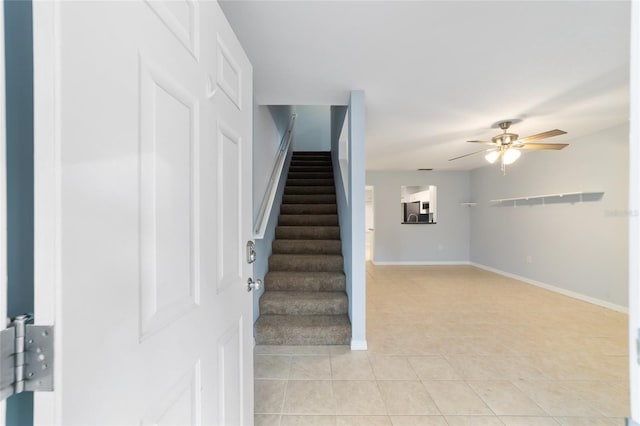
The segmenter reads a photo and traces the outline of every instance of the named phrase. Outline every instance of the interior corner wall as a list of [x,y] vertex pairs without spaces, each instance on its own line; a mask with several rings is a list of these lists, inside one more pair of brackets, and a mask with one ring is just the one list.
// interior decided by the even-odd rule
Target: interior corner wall
[[331,151],[331,106],[296,106],[295,111],[297,115],[296,121],[294,151]]
[[[286,106],[268,106],[254,105],[253,167],[253,219],[255,223],[263,199],[267,190],[267,186],[276,161],[281,140],[287,129],[293,108]],[[281,179],[278,185],[275,202],[269,217],[266,231],[263,239],[255,240],[255,247],[257,255],[253,270],[253,278],[263,280],[268,270],[268,258],[271,254],[272,242],[275,236],[275,227],[277,222],[285,179]],[[259,316],[259,299],[264,292],[264,288],[253,292],[254,301],[253,308],[255,322]],[[284,166],[287,171],[290,157]]]
[[[429,172],[419,171],[367,171],[366,184],[374,187],[374,264],[432,264],[465,263],[470,261],[470,208],[460,204],[471,201],[469,179],[470,171],[433,171]],[[402,223],[402,211],[400,189],[402,185],[413,186],[435,185],[437,188],[438,220],[436,224],[411,225]]]
[[[628,307],[628,182],[629,126],[625,124],[594,134],[570,140],[570,145],[560,152],[527,152],[508,169],[505,177],[497,166],[487,166],[471,171],[471,190],[477,205],[471,208],[471,261],[480,265],[620,307]],[[576,202],[576,197],[548,200],[544,205],[535,203],[513,207],[513,203],[492,203],[488,200],[579,191],[601,191],[605,193],[600,200]]]

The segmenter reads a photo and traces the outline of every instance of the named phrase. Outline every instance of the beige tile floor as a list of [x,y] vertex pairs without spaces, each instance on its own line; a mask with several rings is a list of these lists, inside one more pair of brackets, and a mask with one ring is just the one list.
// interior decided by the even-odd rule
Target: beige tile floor
[[368,351],[351,351],[345,346],[297,347],[259,346],[255,348],[255,424],[260,425],[412,425],[563,425],[568,426],[623,425],[629,410],[627,319],[626,315],[557,294],[469,266],[382,267],[369,264],[367,268],[367,329]]

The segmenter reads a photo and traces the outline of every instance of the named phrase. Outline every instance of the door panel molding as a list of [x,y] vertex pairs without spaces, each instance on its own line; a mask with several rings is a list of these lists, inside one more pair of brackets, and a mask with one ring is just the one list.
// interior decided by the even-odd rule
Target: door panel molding
[[[141,200],[140,219],[141,264],[140,285],[140,340],[169,325],[193,309],[200,305],[199,252],[199,170],[199,101],[157,64],[140,55],[140,189]],[[183,127],[177,129],[177,120]]]
[[[202,424],[202,392],[201,361],[199,358],[190,370],[184,374],[180,380],[165,390],[166,394],[156,403],[152,407],[141,421],[140,424],[146,426],[165,424],[169,425],[174,424],[181,424],[197,426]],[[190,419],[185,423],[183,420]]]
[[[151,8],[167,28],[175,37],[189,52],[197,61],[199,61],[200,33],[200,11],[198,2],[193,0],[186,0],[182,2],[162,2],[155,0],[145,0],[146,4]],[[177,9],[182,4],[187,10],[178,11]],[[169,6],[173,7],[173,11]]]
[[243,389],[243,369],[240,360],[240,356],[243,352],[243,326],[244,318],[241,316],[237,322],[227,329],[220,337],[217,342],[218,352],[218,379],[219,401],[219,425],[240,425],[247,424],[243,416],[244,408],[243,409],[244,402],[241,396],[244,394]]
[[[243,277],[243,245],[234,237],[237,233],[242,236],[242,223],[239,219],[238,213],[243,211],[242,195],[242,138],[229,126],[219,121],[217,126],[218,168],[218,227],[217,231],[218,239],[218,269],[217,290],[218,294],[222,293],[235,282]],[[230,181],[225,178],[232,175],[235,179]]]
[[243,79],[241,69],[237,62],[231,53],[220,34],[217,34],[217,84],[235,105],[240,110],[242,110],[242,89]]

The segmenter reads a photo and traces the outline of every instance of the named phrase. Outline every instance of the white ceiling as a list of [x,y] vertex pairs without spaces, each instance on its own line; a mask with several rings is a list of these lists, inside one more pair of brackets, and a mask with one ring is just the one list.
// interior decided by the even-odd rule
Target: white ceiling
[[[500,120],[511,118],[523,120],[510,130],[523,136],[558,128],[569,133],[547,141],[560,143],[628,121],[628,85],[630,5],[628,1],[580,1],[558,2],[536,1],[406,1],[255,1],[233,0],[222,2],[222,7],[254,66],[254,91],[257,104],[267,105],[314,105],[347,104],[349,90],[361,88],[365,92],[367,115],[367,170],[412,170],[432,167],[437,170],[469,170],[486,164],[481,154],[449,163],[449,159],[482,148],[464,141],[472,139],[488,140],[500,131],[490,127]],[[553,155],[552,150],[522,155]]]

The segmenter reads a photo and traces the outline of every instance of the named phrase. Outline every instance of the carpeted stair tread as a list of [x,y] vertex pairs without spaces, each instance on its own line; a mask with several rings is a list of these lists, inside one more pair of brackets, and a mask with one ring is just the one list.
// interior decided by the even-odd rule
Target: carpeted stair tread
[[295,271],[302,272],[306,271],[311,272],[334,272],[338,271],[340,272],[344,270],[344,261],[342,255],[328,254],[317,255],[317,254],[310,255],[306,254],[272,254],[269,258],[268,262],[270,271]]
[[[290,165],[290,169],[293,168],[302,169],[300,168],[311,169],[321,168],[327,171],[332,171],[332,163],[329,161],[320,161],[292,160]],[[301,170],[304,171],[306,170]]]
[[305,158],[293,157],[290,166],[317,166],[332,167],[332,162],[330,158],[326,159],[315,157]]
[[342,254],[341,244],[341,240],[297,240],[275,239],[272,244],[272,253],[277,254]]
[[301,214],[297,215],[291,214],[281,214],[278,219],[278,225],[283,226],[339,226],[338,217],[336,214],[330,214],[326,215],[320,214]]
[[286,239],[291,240],[295,239],[300,240],[308,240],[317,239],[321,240],[340,239],[340,230],[339,226],[277,226],[275,232],[276,239]]
[[260,316],[255,325],[256,344],[289,345],[342,345],[350,343],[351,327],[348,315],[348,301],[341,242],[331,152],[294,152],[289,168],[271,254],[268,260],[268,272],[264,278],[265,290],[259,301]]
[[292,156],[292,161],[301,162],[318,162],[331,163],[332,161],[332,157],[330,156],[314,155],[309,155],[303,156],[296,155]]
[[293,153],[293,158],[307,159],[308,158],[320,158],[324,160],[331,159],[331,153],[329,152],[313,152],[303,153],[299,151],[297,151]]
[[286,204],[331,204],[336,203],[336,198],[335,194],[284,194],[282,202]]
[[265,293],[275,291],[305,291],[324,292],[345,291],[346,287],[346,277],[343,271],[327,272],[308,272],[286,271],[269,271],[264,278]]
[[271,345],[345,345],[350,343],[351,331],[351,326],[347,315],[282,315],[266,314],[261,316],[255,324],[256,334],[256,344]]
[[260,299],[260,314],[298,315],[339,315],[348,313],[348,300],[345,292],[316,292],[294,291],[271,291],[265,293]]
[[307,150],[303,151],[294,151],[293,155],[300,156],[305,156],[310,155],[308,156],[319,155],[329,156],[331,155],[331,151],[320,151]]
[[329,166],[291,166],[289,170],[291,172],[296,173],[294,172],[317,173],[332,173],[332,168]]
[[290,165],[295,166],[308,164],[306,165],[319,165],[332,167],[332,158],[317,157],[313,157],[309,156],[307,157],[293,157]]
[[289,170],[291,171],[295,171],[294,169],[302,169],[297,171],[313,171],[317,169],[321,169],[323,171],[332,171],[332,161],[314,161],[300,160],[292,159]]
[[281,204],[280,214],[284,214],[337,214],[337,205],[334,203],[327,204]]
[[291,186],[287,185],[284,190],[284,194],[304,195],[307,194],[335,194],[335,186],[318,186],[320,185],[312,186]]

